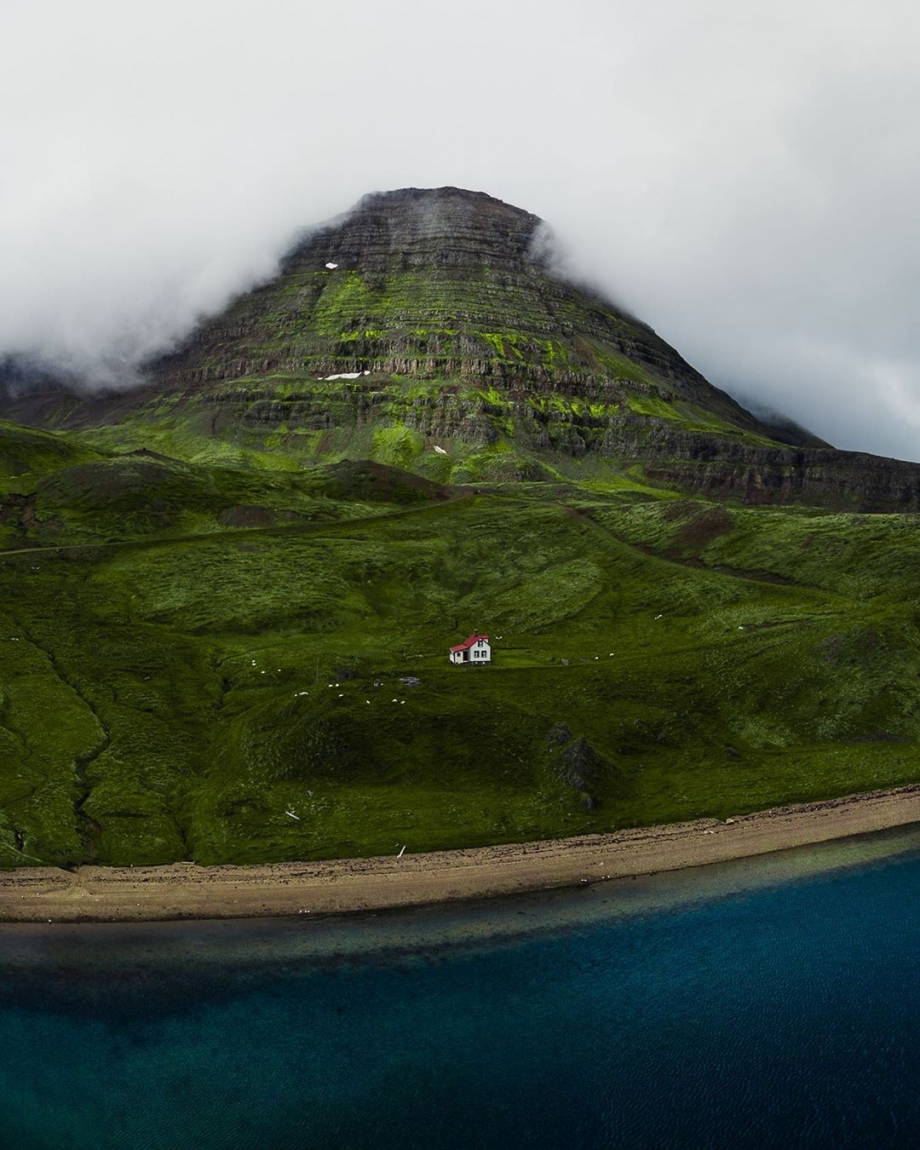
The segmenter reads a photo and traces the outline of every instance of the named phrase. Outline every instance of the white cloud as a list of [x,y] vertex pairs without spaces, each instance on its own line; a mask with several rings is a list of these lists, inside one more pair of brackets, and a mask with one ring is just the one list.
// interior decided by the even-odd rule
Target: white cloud
[[488,192],[548,218],[574,263],[651,324],[716,383],[787,412],[840,445],[920,458],[913,415],[920,403],[920,345],[912,310],[920,279],[920,230],[915,222],[920,160],[913,146],[920,13],[904,0],[728,3],[724,0],[574,0],[563,9],[518,0],[472,0],[461,7],[401,0],[380,6],[353,0],[323,6],[280,0],[255,5],[198,0],[123,3],[6,0],[0,20],[0,351],[25,350],[114,378],[132,361],[182,335],[195,320],[270,271],[295,228],[340,213],[370,189],[455,184]]

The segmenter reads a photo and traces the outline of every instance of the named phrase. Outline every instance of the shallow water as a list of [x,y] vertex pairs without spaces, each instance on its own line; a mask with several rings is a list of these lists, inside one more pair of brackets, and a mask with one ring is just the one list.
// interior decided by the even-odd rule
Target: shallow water
[[738,863],[524,899],[350,919],[120,926],[0,926],[0,1146],[26,1148],[281,1147],[908,1146],[920,1139],[920,828],[914,827]]

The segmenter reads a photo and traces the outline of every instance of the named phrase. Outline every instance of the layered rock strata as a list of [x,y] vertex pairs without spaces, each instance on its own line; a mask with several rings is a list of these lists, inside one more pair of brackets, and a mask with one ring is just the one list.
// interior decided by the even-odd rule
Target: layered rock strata
[[244,295],[197,329],[181,348],[149,366],[149,386],[119,395],[79,397],[54,388],[11,388],[0,409],[21,422],[68,426],[162,417],[164,400],[173,418],[192,418],[196,428],[257,443],[293,436],[317,458],[365,455],[417,471],[434,450],[459,462],[478,453],[478,470],[428,471],[434,479],[537,478],[593,456],[640,468],[645,478],[701,494],[756,503],[796,503],[875,511],[920,510],[920,466],[835,450],[791,423],[767,424],[710,384],[648,326],[558,272],[545,226],[536,216],[484,194],[449,187],[368,195],[350,214],[299,237],[273,280]]
[[250,395],[268,381],[298,381],[350,374],[441,380],[497,388],[512,395],[553,393],[592,401],[610,390],[677,398],[751,434],[778,437],[724,393],[713,387],[650,329],[606,301],[556,274],[545,227],[538,217],[483,194],[445,187],[434,190],[409,189],[366,197],[345,219],[308,234],[292,249],[275,279],[236,301],[224,314],[202,326],[180,350],[152,367],[159,388],[221,390],[235,382]]

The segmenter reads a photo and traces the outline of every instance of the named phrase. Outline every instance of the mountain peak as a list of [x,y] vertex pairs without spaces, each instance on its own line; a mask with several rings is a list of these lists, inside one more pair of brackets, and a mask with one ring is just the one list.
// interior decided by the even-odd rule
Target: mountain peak
[[388,268],[395,255],[403,268],[450,264],[486,266],[508,270],[523,270],[527,263],[538,261],[534,241],[543,224],[539,217],[484,193],[449,186],[433,189],[408,188],[365,195],[351,211],[324,226],[308,232],[288,258],[285,267],[290,267],[303,254],[309,260],[323,259],[323,263],[336,263],[338,267],[377,271]]
[[[573,476],[639,468],[654,482],[768,502],[790,498],[837,502],[846,483],[826,480],[827,457],[803,464],[794,451],[827,449],[827,444],[799,428],[757,417],[710,383],[649,327],[559,271],[541,217],[482,192],[447,186],[433,189],[406,188],[369,194],[344,215],[301,234],[272,279],[235,300],[224,312],[205,322],[174,352],[148,365],[148,386],[122,394],[65,404],[51,396],[60,421],[80,424],[127,418],[132,410],[147,418],[184,422],[260,451],[280,437],[308,463],[363,458],[394,465],[446,484]],[[801,466],[814,471],[815,481],[802,479]]]
[[[471,443],[580,456],[590,452],[637,455],[671,432],[693,428],[696,436],[754,437],[760,444],[780,437],[707,381],[649,328],[595,293],[588,292],[556,271],[545,226],[539,217],[481,192],[445,187],[372,193],[341,217],[304,234],[284,260],[277,278],[236,301],[224,314],[203,325],[179,351],[153,366],[159,389],[219,393],[226,404],[284,389],[283,404],[295,392],[304,406],[288,413],[331,428],[363,420],[364,409],[384,423],[393,418],[425,435],[455,433]],[[318,385],[350,376],[366,381],[354,386],[352,411]],[[405,380],[425,381],[427,417],[419,410],[405,410]],[[464,396],[462,419],[456,418],[457,395]]]

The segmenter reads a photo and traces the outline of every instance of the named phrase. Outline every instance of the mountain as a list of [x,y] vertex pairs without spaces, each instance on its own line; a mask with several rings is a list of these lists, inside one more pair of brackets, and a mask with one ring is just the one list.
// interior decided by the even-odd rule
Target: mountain
[[215,436],[255,451],[283,448],[306,462],[364,457],[406,468],[440,482],[488,482],[606,474],[612,465],[641,473],[653,483],[750,503],[800,503],[863,510],[920,509],[920,466],[836,450],[787,420],[760,420],[707,381],[648,326],[559,270],[550,233],[538,217],[482,193],[446,188],[371,194],[341,219],[305,234],[285,258],[277,276],[199,326],[180,348],[147,367],[147,386],[122,393],[62,401],[59,388],[11,387],[18,398],[0,397],[0,414],[49,427],[120,423],[138,446],[158,432],[170,451],[175,437]]
[[[652,412],[675,426],[698,424],[708,432],[742,438],[778,438],[729,397],[711,386],[653,331],[600,297],[554,274],[549,239],[539,218],[481,193],[443,188],[430,191],[411,189],[366,197],[345,220],[306,236],[286,258],[278,278],[238,300],[224,314],[202,326],[179,352],[154,366],[157,390],[184,393],[202,390],[228,404],[276,399],[280,408],[264,410],[265,418],[295,426],[350,426],[366,411],[393,425],[400,422],[417,433],[491,447],[507,437],[510,418],[515,448],[552,450],[576,456],[591,450],[611,456],[646,439],[643,416]],[[348,387],[318,387],[335,375],[357,375]],[[341,396],[330,419],[329,391]]]
[[[647,326],[560,272],[541,221],[487,196],[448,188],[370,196],[345,218],[301,237],[273,280],[246,294],[148,369],[144,387],[90,395],[13,363],[0,376],[0,647],[0,865],[252,862],[394,852],[556,836],[740,811],[917,781],[920,732],[920,538],[916,530],[920,467],[837,451],[798,428],[761,421],[706,381]],[[446,652],[475,630],[492,636],[493,662],[488,668],[451,667]]]

